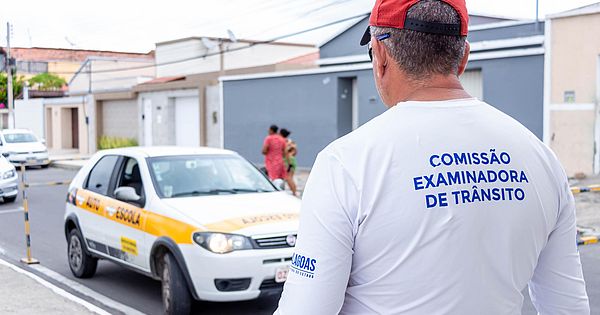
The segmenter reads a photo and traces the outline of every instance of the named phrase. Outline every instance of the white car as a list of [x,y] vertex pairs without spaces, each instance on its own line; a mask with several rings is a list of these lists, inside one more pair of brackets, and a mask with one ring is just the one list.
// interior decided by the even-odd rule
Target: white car
[[3,155],[0,155],[0,195],[5,203],[9,203],[15,201],[17,197],[19,184],[18,180],[19,178],[15,166],[10,163]]
[[39,140],[31,131],[24,129],[4,129],[0,135],[0,148],[3,153],[7,153],[9,161],[14,164],[22,164],[24,163],[28,166],[40,166],[45,167],[50,164],[47,148],[43,140]]
[[235,152],[208,148],[152,147],[145,148],[137,147],[100,151],[76,175],[69,188],[65,217],[65,232],[68,244],[68,261],[72,272],[76,277],[83,278],[94,276],[98,259],[107,259],[162,281],[162,293],[165,312],[169,314],[189,313],[192,299],[211,301],[236,301],[254,299],[262,295],[280,292],[286,278],[296,239],[300,200],[278,189],[255,167]]

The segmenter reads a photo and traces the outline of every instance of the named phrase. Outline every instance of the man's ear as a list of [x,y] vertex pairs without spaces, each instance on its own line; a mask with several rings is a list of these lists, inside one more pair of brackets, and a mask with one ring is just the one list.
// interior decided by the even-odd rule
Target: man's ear
[[470,43],[467,41],[465,41],[465,51],[460,63],[458,70],[457,76],[461,76],[464,72],[466,68],[467,65],[470,52]]
[[380,79],[385,75],[388,62],[388,58],[387,51],[384,44],[374,38],[373,37],[372,41],[373,65],[375,73]]

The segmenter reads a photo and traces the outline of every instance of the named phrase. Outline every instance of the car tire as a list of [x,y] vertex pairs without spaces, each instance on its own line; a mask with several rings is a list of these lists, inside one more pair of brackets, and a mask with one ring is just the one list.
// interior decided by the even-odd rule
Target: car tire
[[164,307],[164,313],[170,315],[189,314],[191,310],[192,298],[187,286],[187,284],[183,273],[173,255],[167,252],[163,257],[161,274],[163,307]]
[[95,274],[97,267],[98,259],[88,254],[85,245],[84,240],[79,230],[75,228],[70,231],[68,241],[68,260],[69,266],[74,276],[78,278],[90,278]]
[[15,201],[17,197],[16,194],[15,196],[7,197],[3,197],[4,204],[5,203],[11,203],[15,202]]
[[40,168],[45,169],[49,167],[49,164],[44,164],[40,166],[42,167]]

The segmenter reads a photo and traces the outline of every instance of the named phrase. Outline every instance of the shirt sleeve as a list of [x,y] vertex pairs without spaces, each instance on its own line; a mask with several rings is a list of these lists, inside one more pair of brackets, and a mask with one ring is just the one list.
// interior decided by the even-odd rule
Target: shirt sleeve
[[305,188],[302,203],[298,238],[291,264],[289,275],[275,314],[291,315],[296,314],[338,314],[343,304],[352,263],[354,236],[353,222],[356,215],[358,192],[349,175],[333,155],[321,152],[317,158]]
[[533,276],[529,284],[529,292],[533,303],[540,315],[553,314],[586,315],[591,314],[583,276],[579,253],[577,248],[575,206],[574,199],[565,176],[563,177],[560,197],[561,205],[559,216],[554,230],[550,233],[547,244],[541,253]]

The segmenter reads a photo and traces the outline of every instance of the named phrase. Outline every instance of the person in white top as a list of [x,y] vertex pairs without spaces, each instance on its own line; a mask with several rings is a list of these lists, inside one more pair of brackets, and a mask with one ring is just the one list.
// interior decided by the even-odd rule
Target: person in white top
[[590,314],[590,309],[576,243],[575,206],[565,173],[554,154],[520,123],[485,103],[470,97],[463,89],[457,77],[465,70],[469,52],[466,40],[468,17],[464,0],[377,0],[362,44],[370,43],[375,81],[382,100],[390,109],[346,136],[333,142],[319,154],[309,177],[303,197],[299,233],[289,275],[276,314],[467,314],[520,314],[524,298],[522,292],[528,285],[532,302],[540,314]]

